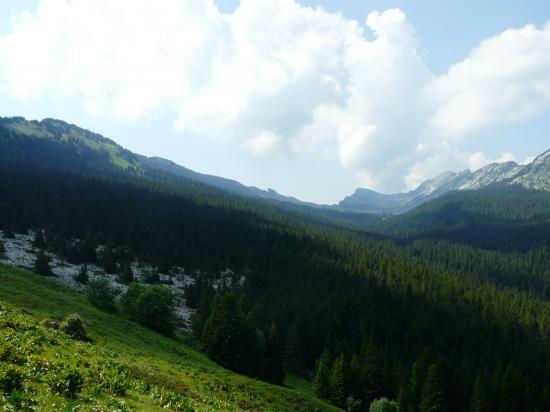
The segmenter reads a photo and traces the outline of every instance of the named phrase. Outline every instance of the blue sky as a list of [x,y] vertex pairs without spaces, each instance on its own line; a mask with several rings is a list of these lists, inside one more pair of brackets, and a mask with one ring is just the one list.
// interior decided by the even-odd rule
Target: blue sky
[[[0,116],[22,115],[29,118],[57,117],[98,132],[141,154],[163,156],[197,171],[223,176],[311,201],[333,204],[360,186],[387,192],[410,189],[423,180],[447,169],[478,168],[493,160],[514,159],[519,162],[550,148],[550,39],[550,1],[443,2],[439,1],[301,1],[296,5],[290,0],[243,1],[216,0],[221,15],[205,1],[121,1],[114,5],[105,0],[45,0],[37,11],[38,0],[1,1],[0,5]],[[31,13],[23,20],[20,13],[26,9]]]

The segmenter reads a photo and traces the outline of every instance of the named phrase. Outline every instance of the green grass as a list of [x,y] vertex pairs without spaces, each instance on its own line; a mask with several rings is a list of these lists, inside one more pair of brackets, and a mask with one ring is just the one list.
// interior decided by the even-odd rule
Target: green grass
[[[182,337],[176,340],[163,337],[121,317],[102,312],[90,306],[82,293],[70,289],[40,276],[17,269],[0,265],[0,371],[12,368],[23,377],[22,405],[34,402],[35,410],[54,411],[64,410],[71,411],[128,410],[145,411],[168,410],[200,411],[217,410],[286,411],[328,411],[336,409],[314,398],[309,382],[291,376],[285,384],[296,388],[280,387],[239,375],[223,369],[183,343]],[[72,340],[61,332],[44,327],[40,322],[47,319],[60,321],[72,312],[79,314],[92,341],[88,343]],[[74,371],[81,376],[83,384],[73,400],[54,390],[67,382],[66,371]],[[8,397],[0,398],[0,405],[7,408]]]

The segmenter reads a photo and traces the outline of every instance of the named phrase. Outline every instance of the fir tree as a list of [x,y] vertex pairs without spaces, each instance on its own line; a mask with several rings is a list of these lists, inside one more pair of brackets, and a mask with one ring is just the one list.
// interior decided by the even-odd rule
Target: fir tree
[[4,242],[0,238],[0,260],[5,258],[6,256],[6,251]]
[[217,293],[213,303],[211,312],[203,328],[202,343],[206,354],[220,365],[241,373],[254,376],[258,373],[259,352],[256,334],[239,307],[237,299],[233,293]]
[[33,247],[40,249],[44,249],[46,247],[46,243],[44,238],[43,231],[39,229],[35,233],[35,235],[32,243]]
[[303,373],[305,367],[303,357],[301,339],[301,328],[298,320],[295,320],[289,329],[285,345],[284,354],[284,366],[286,371],[290,373],[300,374]]
[[444,394],[443,392],[438,370],[437,365],[433,364],[429,368],[427,376],[422,389],[422,394],[420,402],[420,412],[446,412],[448,409]]
[[331,364],[330,353],[325,349],[317,364],[316,372],[314,379],[314,388],[316,396],[320,398],[320,399],[329,400],[331,399]]
[[332,364],[330,381],[331,383],[331,401],[336,405],[343,408],[346,406],[346,400],[349,394],[348,364],[344,353],[342,351],[336,358]]
[[277,384],[282,384],[284,377],[284,373],[282,363],[282,350],[279,333],[275,323],[272,323],[271,326],[265,335],[266,339],[265,362],[265,376],[267,380]]
[[126,285],[130,285],[134,280],[134,275],[132,271],[130,263],[127,263],[122,266],[120,273],[119,271],[118,278],[119,282]]
[[88,283],[89,279],[88,271],[87,266],[85,263],[84,265],[82,265],[78,273],[77,274],[74,278],[77,282],[84,285]]
[[102,255],[102,258],[101,262],[102,266],[106,273],[111,274],[116,273],[117,269],[117,264],[115,256],[113,252],[113,250],[112,246],[108,245],[104,248]]
[[36,257],[33,270],[36,273],[43,276],[50,276],[53,274],[50,267],[49,262],[50,264],[50,258],[45,254],[43,250],[40,250]]

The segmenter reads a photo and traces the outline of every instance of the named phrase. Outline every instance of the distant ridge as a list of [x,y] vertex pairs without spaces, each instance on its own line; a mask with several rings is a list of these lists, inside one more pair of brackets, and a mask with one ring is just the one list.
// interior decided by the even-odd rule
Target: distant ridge
[[413,191],[395,194],[381,194],[372,190],[360,188],[340,202],[338,207],[342,209],[376,213],[398,213],[408,211],[421,204],[455,190],[475,190],[498,184],[509,185],[517,185],[530,189],[550,191],[550,149],[538,156],[530,163],[526,165],[519,165],[515,162],[495,163],[490,164],[474,172],[467,170],[456,172],[447,171],[432,179],[426,181]]

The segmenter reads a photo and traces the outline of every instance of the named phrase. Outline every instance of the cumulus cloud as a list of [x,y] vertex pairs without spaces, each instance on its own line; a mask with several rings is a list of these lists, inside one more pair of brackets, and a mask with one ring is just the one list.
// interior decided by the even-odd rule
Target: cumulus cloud
[[485,40],[464,60],[452,66],[445,75],[441,76],[428,85],[427,92],[436,109],[430,121],[437,134],[449,138],[459,138],[470,132],[501,122],[507,123],[530,118],[550,109],[550,23],[547,23],[541,30],[532,25],[528,25],[520,29],[509,29],[498,35]]
[[[221,13],[212,0],[41,0],[36,11],[15,14],[8,34],[0,38],[0,95],[31,102],[69,98],[81,101],[82,109],[93,115],[110,117],[134,123],[156,112],[172,114],[177,130],[203,134],[212,139],[231,139],[253,155],[264,156],[277,152],[295,155],[333,157],[355,172],[363,185],[387,192],[414,186],[426,177],[455,165],[461,167],[470,164],[469,154],[458,151],[454,143],[472,132],[495,123],[516,121],[538,115],[550,108],[550,25],[509,30],[482,42],[467,58],[451,67],[443,76],[434,76],[418,54],[420,39],[402,11],[395,9],[370,13],[363,24],[319,8],[304,7],[291,0],[243,0],[232,14]],[[477,166],[489,160],[473,153],[471,164]]]

